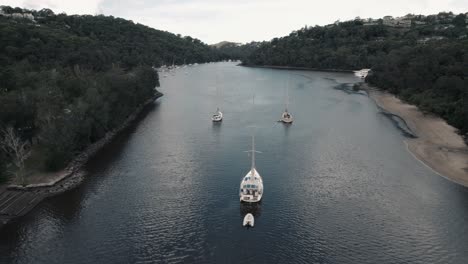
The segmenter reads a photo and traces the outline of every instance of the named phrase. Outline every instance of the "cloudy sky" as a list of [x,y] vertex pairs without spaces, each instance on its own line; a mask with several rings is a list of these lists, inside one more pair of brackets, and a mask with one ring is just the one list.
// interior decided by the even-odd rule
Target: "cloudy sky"
[[40,9],[46,7],[58,12],[64,12],[68,14],[98,14],[111,15],[132,20],[151,27],[197,38],[207,43],[212,44],[225,40],[239,42],[261,41],[289,34],[293,30],[299,29],[305,25],[324,25],[332,23],[337,20],[348,20],[357,16],[379,18],[386,15],[401,16],[409,13],[420,14],[433,14],[442,11],[451,11],[455,13],[468,12],[468,0],[394,0],[388,1],[366,0],[354,1],[342,0],[180,0],[0,0],[0,5],[18,6],[30,9]]

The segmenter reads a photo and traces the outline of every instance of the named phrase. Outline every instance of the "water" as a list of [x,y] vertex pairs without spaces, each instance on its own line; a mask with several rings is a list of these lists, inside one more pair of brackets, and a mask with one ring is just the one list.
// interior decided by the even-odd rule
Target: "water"
[[[466,263],[468,256],[468,190],[436,175],[412,157],[404,145],[405,134],[363,94],[343,91],[343,84],[360,81],[351,74],[290,71],[290,110],[296,119],[292,127],[277,123],[284,106],[287,71],[238,67],[231,63],[218,63],[188,68],[162,79],[161,91],[165,94],[137,125],[121,136],[88,166],[89,176],[79,188],[43,202],[30,214],[0,231],[0,263],[234,263],[244,262],[257,263]],[[254,208],[240,206],[238,198],[239,182],[250,168],[250,159],[244,151],[250,149],[250,134],[256,132],[256,148],[264,153],[257,155],[257,169],[264,178],[265,192],[261,205]],[[210,116],[216,109],[216,78],[221,89],[222,101],[220,105],[225,117],[221,125],[212,124]],[[254,229],[242,228],[242,218],[248,212],[253,212],[256,217]],[[255,90],[255,108],[251,105]]]

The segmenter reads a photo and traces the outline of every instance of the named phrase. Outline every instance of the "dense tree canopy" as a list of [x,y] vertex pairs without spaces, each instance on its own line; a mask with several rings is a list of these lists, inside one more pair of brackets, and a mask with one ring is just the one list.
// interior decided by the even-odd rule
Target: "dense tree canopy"
[[[60,14],[56,15],[50,10],[31,11],[18,8],[2,7],[3,14],[0,19],[0,127],[14,127],[24,140],[31,141],[34,152],[41,152],[45,169],[59,169],[75,154],[102,137],[109,131],[121,124],[140,104],[157,94],[155,87],[159,85],[157,72],[152,68],[165,64],[199,63],[221,59],[220,53],[199,40],[153,29],[130,21],[109,16],[84,16]],[[0,180],[10,159],[8,153],[0,153]]]
[[248,65],[268,65],[305,67],[323,69],[356,70],[370,67],[372,70],[366,81],[383,89],[388,90],[406,100],[419,106],[425,111],[432,112],[444,118],[451,124],[460,129],[462,134],[468,135],[468,35],[467,18],[465,14],[440,13],[432,16],[419,16],[409,15],[402,19],[411,23],[405,27],[384,23],[382,19],[370,21],[360,19],[324,26],[306,27],[292,33],[288,36],[271,40],[263,43],[242,62]]

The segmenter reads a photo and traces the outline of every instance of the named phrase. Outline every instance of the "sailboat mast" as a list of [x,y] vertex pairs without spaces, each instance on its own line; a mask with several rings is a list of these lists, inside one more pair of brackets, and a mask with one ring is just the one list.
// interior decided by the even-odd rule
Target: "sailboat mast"
[[255,142],[254,135],[252,135],[252,147],[251,154],[252,152],[251,158],[252,156],[251,167],[252,173],[253,175],[253,171],[255,168]]
[[217,70],[216,75],[216,98],[217,112],[219,112],[219,102],[220,98],[219,87],[219,73]]
[[288,70],[287,86],[286,89],[286,97],[285,108],[286,112],[288,111],[289,99],[289,88],[290,78],[290,74]]

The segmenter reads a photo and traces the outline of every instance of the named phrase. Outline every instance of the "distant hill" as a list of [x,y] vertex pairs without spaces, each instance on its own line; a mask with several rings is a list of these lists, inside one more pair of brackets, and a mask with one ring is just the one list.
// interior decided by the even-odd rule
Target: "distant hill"
[[441,116],[454,126],[460,129],[462,134],[468,135],[468,14],[454,14],[445,12],[430,16],[412,15],[396,18],[388,16],[381,19],[365,19],[357,18],[350,21],[338,22],[325,26],[306,27],[293,32],[287,36],[262,43],[243,59],[243,63],[249,65],[261,65],[292,66],[325,69],[355,70],[363,68],[372,68],[371,74],[365,80],[370,83],[391,92],[427,111]]
[[231,42],[227,41],[223,41],[215,44],[209,45],[215,48],[222,48],[228,46],[234,47],[238,47],[242,45],[242,43]]
[[223,41],[216,44],[212,44],[211,47],[215,48],[217,52],[219,52],[220,56],[224,59],[229,59],[246,60],[247,56],[248,56],[255,50],[259,47],[260,43],[261,42],[253,42],[244,44],[240,43],[224,41]]

